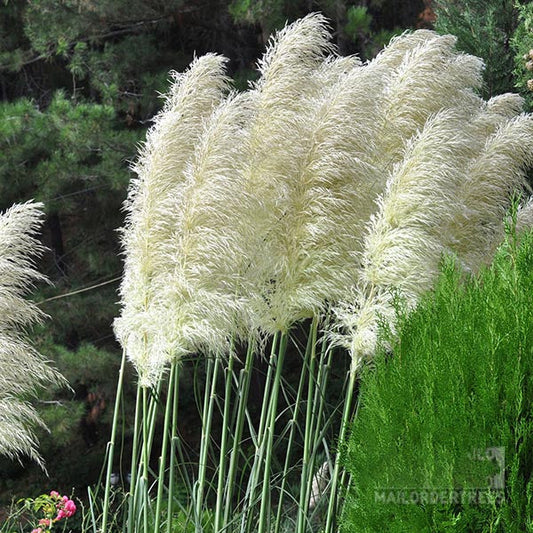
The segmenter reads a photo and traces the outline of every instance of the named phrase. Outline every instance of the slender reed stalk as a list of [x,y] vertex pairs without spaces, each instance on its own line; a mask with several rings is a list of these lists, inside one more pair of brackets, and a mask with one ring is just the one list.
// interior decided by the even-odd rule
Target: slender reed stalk
[[142,411],[143,415],[142,420],[142,433],[143,441],[142,456],[140,468],[141,472],[141,479],[143,490],[142,496],[143,500],[142,514],[144,531],[148,531],[149,492],[148,473],[149,461],[150,457],[148,444],[150,436],[149,433],[149,416],[147,396],[148,396],[148,389],[143,386],[142,393]]
[[255,355],[254,348],[254,343],[250,340],[247,350],[244,368],[241,370],[237,384],[237,397],[235,431],[234,431],[228,472],[225,490],[225,505],[223,523],[224,527],[229,524],[230,515],[233,508],[233,495],[240,453],[241,453],[243,429],[247,411],[248,402],[252,369]]
[[196,488],[194,496],[195,508],[195,523],[197,529],[202,527],[202,512],[204,508],[204,498],[206,491],[206,474],[208,459],[208,454],[211,443],[212,420],[213,416],[219,365],[216,358],[209,358],[207,364],[206,383],[202,416],[202,429],[200,451],[198,470],[198,478],[196,482]]
[[279,390],[281,382],[283,365],[289,337],[289,333],[281,333],[280,338],[279,349],[271,361],[276,369],[272,386],[266,420],[264,438],[262,445],[261,462],[264,460],[263,473],[263,479],[260,510],[258,526],[258,533],[263,533],[270,529],[271,489],[271,468],[276,418],[277,420],[277,407],[279,395]]
[[169,476],[168,502],[167,515],[167,533],[172,533],[172,526],[174,503],[176,457],[178,441],[177,430],[178,416],[179,394],[179,373],[176,365],[174,363],[174,374],[171,378],[174,382],[172,398],[172,410],[171,433],[171,448],[170,453]]
[[336,519],[340,511],[338,496],[339,486],[339,478],[342,470],[341,463],[341,451],[346,442],[346,429],[351,421],[352,405],[354,394],[355,384],[357,375],[355,371],[350,371],[347,385],[343,411],[341,421],[337,446],[337,453],[335,459],[334,467],[331,480],[331,486],[329,496],[329,502],[326,517],[325,533],[334,533],[336,526]]
[[[274,533],[279,533],[282,522],[283,512],[283,506],[286,493],[286,486],[290,470],[293,448],[300,410],[306,379],[310,379],[309,366],[308,361],[312,348],[313,336],[310,334],[307,339],[306,349],[303,358],[302,370],[300,376],[296,397],[292,409],[293,414],[290,423],[290,428],[287,446],[287,450],[284,463],[283,471],[281,475],[281,483],[279,491],[278,507],[274,529]],[[314,318],[311,327],[311,331],[315,320]]]
[[[166,404],[164,418],[163,436],[160,456],[159,461],[159,469],[157,483],[157,492],[154,531],[160,531],[161,507],[163,499],[163,492],[165,479],[167,451],[169,439],[170,426],[174,397],[173,393],[178,381],[177,363],[174,359],[171,363],[171,367],[168,380]],[[170,475],[173,475],[172,470]]]
[[267,373],[264,388],[259,427],[256,433],[250,423],[251,436],[255,449],[254,456],[250,470],[248,482],[245,496],[244,505],[241,522],[241,532],[245,531],[250,532],[254,519],[253,512],[255,504],[256,494],[263,457],[263,447],[264,435],[268,410],[270,403],[270,396],[272,384],[274,367],[272,362],[275,358],[276,350],[278,349],[279,335],[276,333],[273,338]]
[[114,454],[114,450],[116,439],[118,423],[118,416],[120,412],[120,407],[123,391],[123,385],[126,357],[125,349],[123,352],[117,386],[115,401],[112,424],[111,438],[107,445],[107,466],[105,484],[105,490],[103,508],[102,522],[101,529],[102,533],[107,533],[107,529],[111,483],[111,477],[113,466]]
[[315,405],[314,401],[316,381],[315,375],[316,359],[316,347],[317,339],[318,319],[315,315],[312,322],[309,335],[310,339],[310,343],[309,358],[304,362],[309,365],[305,424],[302,466],[300,486],[300,497],[298,509],[297,524],[297,533],[304,533],[306,530],[306,522],[309,499],[309,485],[308,480],[313,469],[313,465],[311,459],[315,444],[312,440],[315,409]]
[[142,388],[141,387],[140,382],[137,383],[134,425],[134,429],[130,467],[130,485],[128,498],[129,502],[128,513],[128,531],[131,533],[135,532],[134,525],[134,518],[136,515],[136,493],[138,473],[137,467],[139,459],[138,454],[139,438],[140,429]]
[[[232,395],[232,388],[233,372],[235,355],[231,352],[229,353],[227,366],[224,370],[225,383],[224,406],[221,428],[221,434],[220,451],[218,465],[218,474],[217,491],[214,526],[214,531],[219,531],[223,523],[223,513],[224,487],[227,482],[226,473],[226,462],[229,451],[228,447],[229,437],[228,433],[230,428],[230,410]],[[223,360],[219,357],[218,364],[223,365]]]

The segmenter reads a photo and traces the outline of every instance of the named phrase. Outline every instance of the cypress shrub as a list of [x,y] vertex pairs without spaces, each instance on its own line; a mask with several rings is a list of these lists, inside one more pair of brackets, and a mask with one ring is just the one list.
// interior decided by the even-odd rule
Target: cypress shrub
[[424,297],[417,308],[409,314],[398,301],[395,307],[398,317],[396,336],[382,333],[381,346],[374,362],[362,370],[358,412],[345,453],[345,462],[351,477],[342,522],[344,532],[480,531],[533,531],[532,511],[533,423],[532,419],[533,395],[533,233],[522,234],[519,241],[510,233],[495,255],[492,265],[475,277],[466,278],[451,260],[444,261],[440,280],[433,292]]

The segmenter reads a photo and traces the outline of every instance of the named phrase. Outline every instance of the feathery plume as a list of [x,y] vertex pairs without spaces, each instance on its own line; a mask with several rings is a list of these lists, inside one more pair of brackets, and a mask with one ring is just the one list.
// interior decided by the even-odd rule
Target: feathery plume
[[255,93],[244,93],[231,96],[217,107],[206,124],[194,156],[187,166],[184,186],[170,208],[177,214],[173,239],[165,243],[163,253],[172,266],[156,283],[160,297],[158,304],[162,310],[160,326],[168,346],[164,351],[170,356],[200,350],[219,354],[228,351],[231,337],[239,331],[238,323],[247,312],[246,295],[252,290],[242,272],[245,255],[245,245],[253,236],[254,230],[241,215],[241,209],[250,202],[243,181],[249,162],[250,149],[248,124],[255,111]]
[[175,213],[168,209],[168,204],[179,191],[185,180],[184,172],[202,132],[204,122],[224,97],[228,88],[228,79],[224,71],[226,59],[217,55],[209,54],[194,61],[183,75],[172,73],[174,81],[162,111],[156,116],[138,161],[134,167],[137,177],[131,184],[128,198],[125,205],[127,215],[122,237],[125,260],[124,274],[120,292],[122,299],[122,314],[115,322],[115,331],[130,360],[139,366],[146,366],[152,346],[157,345],[156,339],[160,337],[158,319],[150,310],[159,297],[154,288],[154,280],[171,267],[161,250],[164,243],[174,235]]
[[150,289],[154,294],[146,313],[151,316],[148,327],[143,315],[133,314],[128,325],[129,342],[143,351],[134,359],[142,386],[155,384],[169,360],[197,350],[219,353],[228,349],[230,336],[236,329],[237,315],[245,313],[243,302],[239,295],[243,292],[241,275],[243,248],[247,233],[253,231],[240,216],[240,209],[247,203],[243,177],[249,161],[248,123],[254,111],[254,93],[230,96],[216,107],[209,118],[205,120],[193,154],[183,170],[183,183],[164,204],[164,210],[173,223],[168,236],[158,244],[158,252],[167,266],[151,278]]
[[269,274],[271,282],[268,293],[264,295],[265,307],[261,322],[263,329],[269,332],[288,329],[294,322],[320,312],[328,302],[337,301],[356,281],[360,272],[357,265],[364,222],[373,210],[376,198],[385,183],[380,170],[366,163],[365,156],[375,137],[375,130],[381,112],[379,100],[372,97],[383,88],[383,68],[365,68],[356,63],[348,70],[334,70],[332,82],[329,67],[338,63],[331,60],[315,73],[323,90],[307,102],[308,123],[309,131],[300,148],[299,160],[294,172],[286,175],[285,194],[277,201],[282,214],[270,236],[271,257],[275,258],[274,268]]
[[23,297],[37,281],[43,281],[47,279],[35,269],[34,259],[42,253],[44,249],[35,236],[42,224],[42,204],[31,202],[15,205],[0,215],[0,324],[0,453],[11,458],[18,458],[21,454],[25,454],[35,461],[44,469],[43,461],[37,450],[37,442],[34,432],[36,426],[45,427],[36,411],[27,400],[28,396],[34,395],[39,388],[50,384],[65,385],[65,380],[56,370],[49,366],[42,356],[25,340],[25,328],[42,319],[43,315],[36,305]]
[[472,117],[469,112],[448,109],[442,111],[427,121],[423,130],[408,143],[403,162],[396,165],[387,182],[386,190],[379,202],[378,212],[371,217],[365,241],[360,282],[353,295],[354,301],[337,307],[336,314],[349,333],[344,342],[351,352],[353,360],[352,371],[356,370],[362,359],[371,356],[376,346],[378,325],[381,317],[391,324],[394,313],[391,292],[397,289],[410,305],[414,304],[420,295],[431,287],[438,275],[442,254],[447,252],[446,243],[449,238],[442,233],[449,219],[454,216],[453,206],[455,192],[465,177],[465,171],[472,156],[472,149],[475,145],[469,125]]
[[407,142],[423,128],[428,118],[442,109],[453,107],[458,109],[475,108],[481,106],[481,99],[474,94],[473,89],[481,87],[483,62],[477,57],[458,53],[455,49],[456,38],[449,35],[439,36],[427,30],[420,31],[397,38],[377,56],[373,63],[388,67],[388,82],[382,97],[382,107],[381,128],[376,141],[376,150],[373,154],[374,164],[379,165],[386,174],[391,171],[395,163],[401,161]]
[[278,282],[277,273],[286,266],[276,249],[285,227],[285,218],[290,215],[287,211],[287,200],[291,195],[292,181],[298,174],[310,143],[314,105],[322,89],[321,83],[324,79],[316,74],[323,69],[324,61],[333,66],[329,73],[332,78],[337,77],[357,62],[351,60],[337,61],[329,57],[333,49],[324,18],[319,15],[310,15],[285,28],[274,37],[260,65],[261,78],[253,87],[257,100],[257,111],[250,126],[251,157],[245,182],[249,196],[256,200],[241,212],[255,230],[255,237],[248,244],[246,271],[256,289],[250,296],[251,320],[249,327],[251,331],[270,331],[284,328],[287,321],[271,312],[270,295]]
[[469,165],[467,178],[458,190],[456,200],[462,207],[453,223],[457,227],[453,230],[456,236],[452,248],[466,269],[474,272],[491,259],[504,234],[504,217],[511,204],[512,195],[525,187],[527,170],[533,166],[533,116],[522,114],[508,120],[502,121],[493,134],[487,138],[482,152]]
[[[455,52],[455,38],[451,36],[436,37],[432,32],[423,31],[397,39],[376,58],[375,64],[385,64],[392,69],[384,99],[385,117],[372,156],[376,162],[382,157],[381,170],[391,174],[377,214],[372,216],[365,241],[360,283],[353,290],[351,300],[337,305],[336,314],[345,329],[344,345],[352,352],[354,371],[363,357],[371,356],[375,349],[380,316],[392,328],[395,322],[390,290],[398,290],[410,305],[414,305],[422,292],[432,288],[443,253],[456,253],[463,264],[471,269],[477,269],[484,258],[489,257],[503,230],[503,216],[509,204],[512,193],[523,185],[524,170],[531,164],[530,119],[517,117],[523,104],[519,96],[502,95],[485,102],[472,92],[481,82],[482,60]],[[509,159],[516,150],[515,160]]]

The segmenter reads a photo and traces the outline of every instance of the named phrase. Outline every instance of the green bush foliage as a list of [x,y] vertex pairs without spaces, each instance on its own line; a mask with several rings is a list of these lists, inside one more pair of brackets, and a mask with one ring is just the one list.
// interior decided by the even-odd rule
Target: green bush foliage
[[515,65],[514,74],[516,81],[516,85],[524,96],[530,110],[533,105],[533,53],[531,53],[533,46],[533,4],[529,3],[519,7],[518,26],[515,32],[511,43],[515,53]]
[[[385,335],[383,345],[374,366],[366,366],[362,376],[359,407],[346,454],[346,463],[352,477],[343,519],[343,532],[482,531],[533,531],[532,436],[533,392],[531,378],[533,368],[533,232],[519,242],[510,236],[500,248],[492,265],[475,278],[465,279],[451,260],[445,263],[440,281],[433,294],[427,296],[410,315],[398,304],[399,325],[397,338]],[[504,501],[491,501],[488,479],[500,472],[500,462],[489,459],[494,448],[504,449],[505,459]],[[455,491],[441,500],[431,500],[441,489]]]
[[517,24],[517,18],[514,0],[459,0],[455,1],[445,0],[436,0],[434,7],[437,18],[435,26],[436,30],[443,34],[452,34],[458,37],[458,48],[468,53],[474,54],[485,61],[483,97],[491,97],[512,90],[514,84],[512,76],[513,62],[513,53],[509,43]]

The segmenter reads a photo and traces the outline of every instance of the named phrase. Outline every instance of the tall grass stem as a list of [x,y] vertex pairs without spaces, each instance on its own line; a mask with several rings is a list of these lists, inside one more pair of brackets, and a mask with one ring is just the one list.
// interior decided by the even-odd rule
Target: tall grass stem
[[111,437],[108,443],[107,470],[106,475],[104,501],[101,533],[106,533],[108,520],[111,485],[111,477],[113,466],[114,452],[114,448],[116,440],[116,435],[118,423],[118,417],[120,410],[120,404],[122,396],[124,374],[126,358],[126,352],[123,350],[122,358],[119,373],[112,424]]

